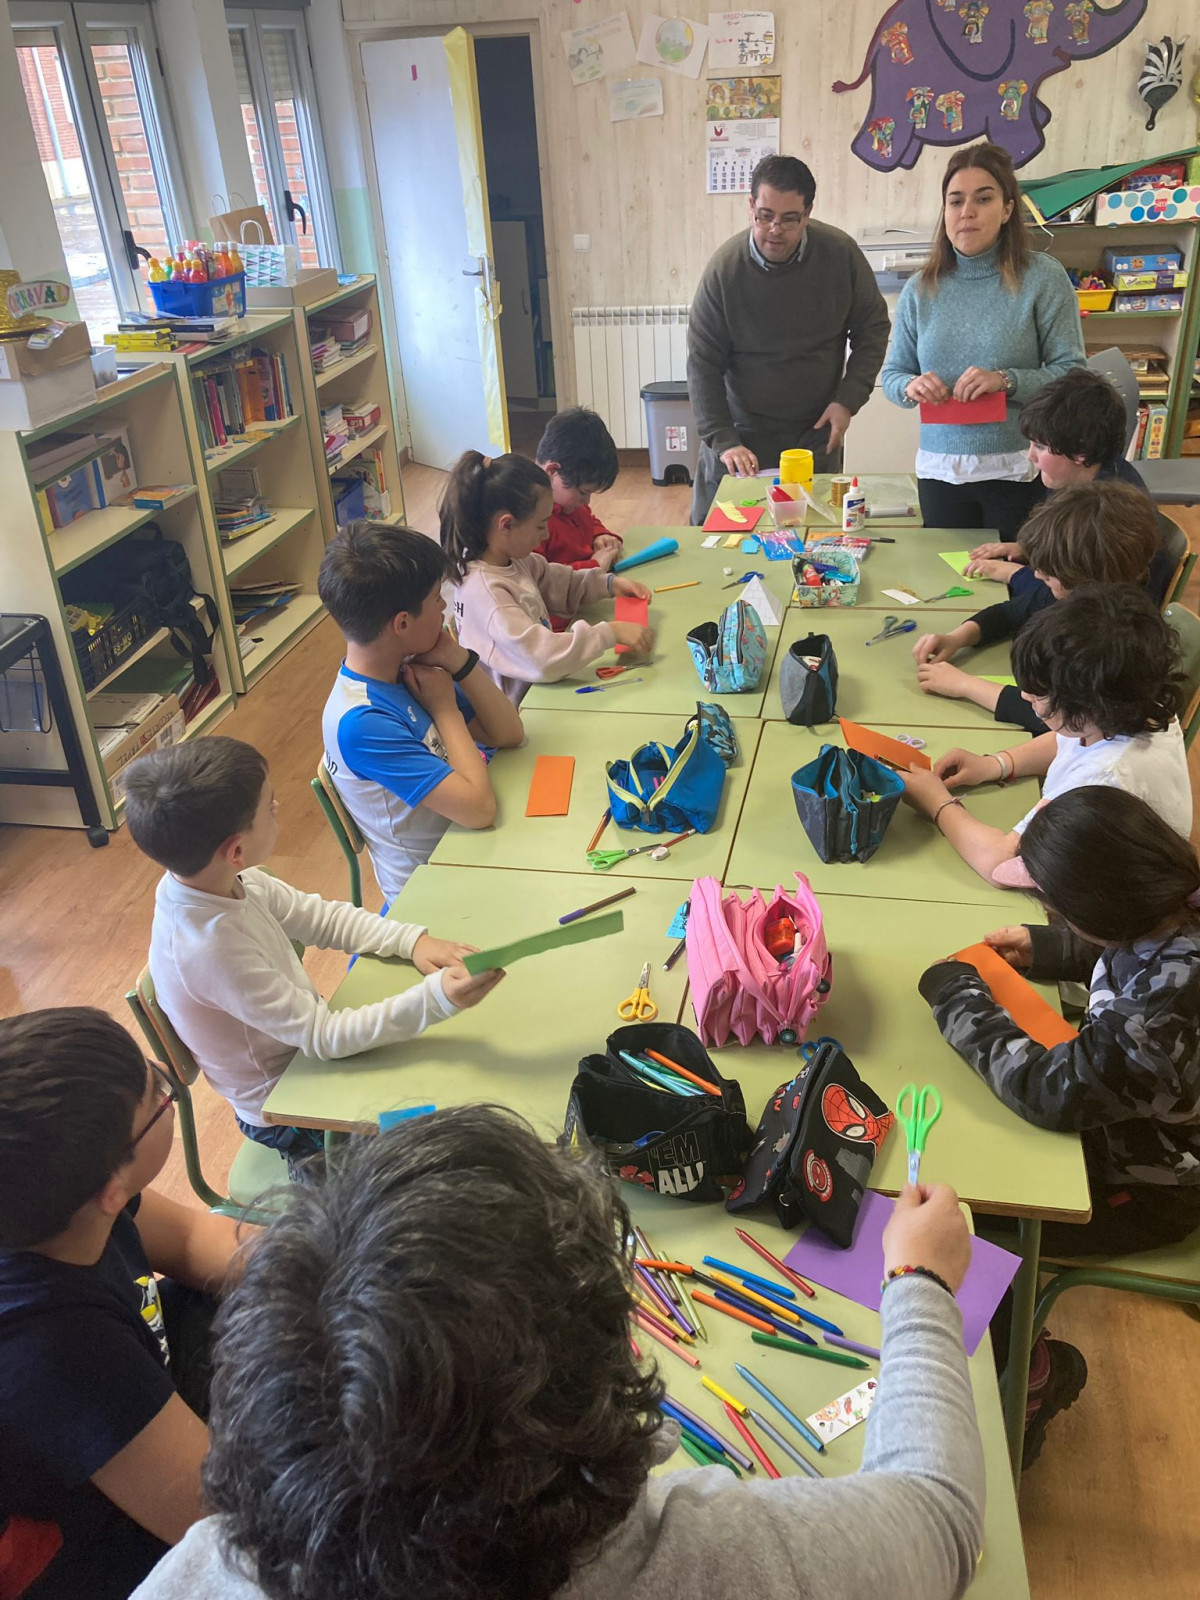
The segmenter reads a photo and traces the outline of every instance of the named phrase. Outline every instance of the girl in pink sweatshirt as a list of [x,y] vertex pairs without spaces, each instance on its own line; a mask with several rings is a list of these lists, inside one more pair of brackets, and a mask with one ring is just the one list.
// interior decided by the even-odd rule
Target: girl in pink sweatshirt
[[649,600],[650,590],[635,580],[596,569],[580,570],[548,561],[533,551],[545,538],[554,500],[550,479],[532,460],[511,453],[491,459],[468,450],[453,468],[440,506],[440,538],[454,574],[449,596],[461,645],[472,651],[512,701],[518,705],[532,682],[555,682],[578,671],[620,643],[641,654],[653,647],[652,630],[635,623],[574,621],[562,634],[551,631],[549,613],[574,617],[584,605],[620,594]]

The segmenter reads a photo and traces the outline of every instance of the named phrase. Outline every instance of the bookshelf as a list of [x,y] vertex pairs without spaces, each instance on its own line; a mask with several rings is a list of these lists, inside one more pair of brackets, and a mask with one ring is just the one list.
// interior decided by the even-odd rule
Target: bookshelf
[[[120,364],[156,360],[173,366],[193,447],[204,464],[196,492],[210,534],[220,577],[219,607],[230,641],[231,670],[236,691],[242,694],[320,621],[324,613],[317,596],[317,578],[326,540],[333,527],[331,504],[327,517],[324,451],[314,457],[305,373],[310,367],[307,345],[302,352],[292,311],[248,313],[232,338],[215,346],[152,356],[121,352]],[[202,393],[203,380],[255,355],[283,360],[293,414],[275,421],[251,421],[245,432],[217,445]],[[253,468],[273,514],[270,521],[239,537],[225,541],[219,533],[217,506],[221,473],[232,468]],[[234,592],[239,585],[278,580],[301,585],[295,596],[260,628],[256,618],[240,629],[234,616]]]
[[[389,381],[377,283],[373,275],[360,275],[353,282],[341,285],[337,292],[293,312],[298,340],[305,355],[302,374],[314,461],[322,468],[321,499],[328,539],[337,532],[331,479],[338,470],[369,457],[379,466],[390,501],[388,519],[399,524],[405,517],[392,390]],[[339,403],[347,405],[361,401],[374,401],[380,406],[381,422],[363,435],[350,437],[334,462],[326,462],[320,410]],[[369,312],[370,324],[366,345],[316,371],[311,360],[315,329],[358,311]]]
[[[151,522],[185,549],[194,590],[219,598],[223,586],[218,553],[202,510],[203,457],[195,451],[174,371],[154,360],[99,392],[91,405],[29,432],[0,432],[0,495],[5,508],[4,538],[0,542],[0,589],[5,609],[40,614],[48,617],[100,817],[107,830],[119,825],[123,805],[106,775],[93,714],[95,697],[103,691],[125,692],[125,674],[135,667],[139,693],[148,681],[165,689],[184,663],[164,628],[157,628],[87,688],[65,614],[64,585],[71,594],[85,578],[85,563],[102,552],[120,552],[123,541],[141,538]],[[88,511],[61,529],[47,529],[40,511],[31,461],[39,446],[60,433],[100,433],[126,429],[139,484],[180,484],[184,490],[161,511],[114,505]],[[74,795],[67,789],[16,785],[0,788],[0,821],[73,828],[84,827]],[[184,738],[213,727],[233,706],[236,686],[228,645],[231,634],[223,611],[210,657],[218,679],[217,694],[188,721]],[[7,764],[49,769],[63,764],[57,733],[0,732],[0,760]]]

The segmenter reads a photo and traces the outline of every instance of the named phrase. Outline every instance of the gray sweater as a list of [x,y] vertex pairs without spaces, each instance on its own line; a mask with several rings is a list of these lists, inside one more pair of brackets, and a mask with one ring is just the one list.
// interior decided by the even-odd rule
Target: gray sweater
[[886,353],[890,324],[887,308],[870,267],[853,238],[835,227],[812,221],[800,260],[767,270],[751,258],[749,230],[726,241],[705,267],[690,311],[687,372],[689,393],[698,434],[718,454],[739,444],[739,430],[751,434],[794,430],[798,436],[810,429],[830,402],[837,401],[856,413],[868,399]]
[[[801,1476],[737,1481],[721,1467],[681,1470],[651,1478],[632,1512],[560,1593],[559,1600],[700,1600],[750,1594],[757,1600],[949,1600],[967,1591],[981,1550],[985,1488],[984,1466],[957,1304],[933,1282],[909,1275],[889,1286],[882,1299],[882,1382],[868,1421],[862,1469],[854,1476],[817,1482]],[[135,1592],[131,1600],[266,1600],[262,1590],[227,1565],[220,1550],[220,1517],[199,1522]],[[662,1429],[663,1456],[675,1448],[674,1426]]]

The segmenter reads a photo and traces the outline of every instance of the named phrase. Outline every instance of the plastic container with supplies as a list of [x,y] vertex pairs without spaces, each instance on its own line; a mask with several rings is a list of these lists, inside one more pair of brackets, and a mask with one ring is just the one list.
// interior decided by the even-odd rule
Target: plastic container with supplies
[[694,483],[698,467],[700,444],[685,380],[651,382],[642,387],[641,395],[645,408],[651,475],[654,485],[663,486],[677,478],[690,485]]
[[151,281],[149,285],[157,311],[165,316],[218,317],[244,316],[246,310],[245,273],[239,272],[227,277],[196,283],[181,282],[175,279],[167,281]]
[[851,607],[857,604],[860,575],[859,562],[851,551],[835,548],[824,548],[819,551],[813,550],[793,559],[792,566],[795,585],[792,601],[803,608],[832,607]]

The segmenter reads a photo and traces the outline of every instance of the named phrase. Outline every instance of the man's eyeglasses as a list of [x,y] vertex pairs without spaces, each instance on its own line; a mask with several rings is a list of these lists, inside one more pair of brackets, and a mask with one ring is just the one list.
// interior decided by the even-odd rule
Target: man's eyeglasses
[[778,216],[770,210],[757,209],[754,214],[755,220],[758,225],[768,229],[777,224],[782,231],[791,231],[800,227],[806,221],[807,213],[788,213]]
[[159,1064],[151,1061],[147,1063],[162,1090],[162,1101],[141,1130],[134,1135],[129,1147],[131,1152],[179,1099],[179,1090]]

